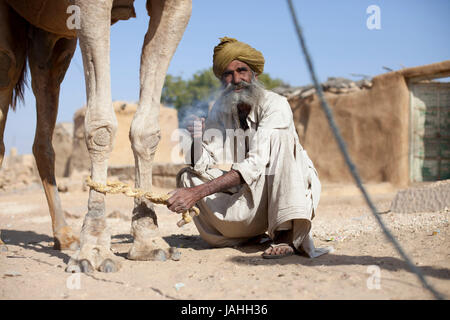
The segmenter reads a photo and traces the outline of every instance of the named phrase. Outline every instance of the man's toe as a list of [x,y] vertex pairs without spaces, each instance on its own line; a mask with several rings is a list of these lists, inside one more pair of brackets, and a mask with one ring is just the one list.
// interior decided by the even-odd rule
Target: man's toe
[[280,257],[280,258],[294,253],[294,250],[290,245],[286,244],[279,244],[277,245],[272,245],[267,249],[264,251],[263,256],[265,258],[269,258],[269,257],[273,258]]

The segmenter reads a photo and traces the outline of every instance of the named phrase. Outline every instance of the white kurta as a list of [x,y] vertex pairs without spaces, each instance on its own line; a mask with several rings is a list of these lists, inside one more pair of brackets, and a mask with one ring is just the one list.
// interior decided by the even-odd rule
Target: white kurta
[[321,185],[312,162],[300,144],[294,125],[292,112],[287,99],[273,92],[266,90],[262,103],[251,110],[246,120],[249,128],[245,131],[240,129],[239,120],[233,113],[225,111],[219,100],[213,107],[205,123],[205,132],[203,139],[201,156],[192,168],[185,168],[177,176],[178,187],[192,187],[223,175],[226,172],[213,166],[222,163],[233,163],[231,168],[239,172],[244,180],[245,184],[205,197],[197,203],[201,213],[194,221],[202,238],[213,246],[230,246],[242,243],[255,236],[260,235],[267,231],[272,238],[276,230],[292,229],[294,236],[294,246],[313,258],[329,251],[326,249],[316,249],[311,238],[311,223],[320,199]]

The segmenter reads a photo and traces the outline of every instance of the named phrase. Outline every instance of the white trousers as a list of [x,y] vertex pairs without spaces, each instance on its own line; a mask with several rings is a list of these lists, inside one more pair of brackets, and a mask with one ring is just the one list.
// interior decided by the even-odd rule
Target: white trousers
[[[310,186],[304,183],[307,173],[303,172],[305,167],[299,158],[302,153],[295,149],[301,148],[295,141],[294,137],[285,130],[274,130],[270,138],[271,154],[265,172],[255,181],[251,185],[243,184],[225,191],[210,195],[200,200],[197,204],[201,214],[193,219],[201,238],[214,247],[234,246],[242,244],[251,238],[268,232],[269,236],[273,239],[276,231],[283,230],[292,230],[294,246],[300,251],[304,252],[310,257],[315,257],[330,251],[326,249],[315,249],[311,235],[311,221],[314,217],[313,194]],[[190,166],[181,170],[177,176],[177,187],[194,187],[216,178],[227,172],[216,168],[210,168],[203,174],[194,171]]]

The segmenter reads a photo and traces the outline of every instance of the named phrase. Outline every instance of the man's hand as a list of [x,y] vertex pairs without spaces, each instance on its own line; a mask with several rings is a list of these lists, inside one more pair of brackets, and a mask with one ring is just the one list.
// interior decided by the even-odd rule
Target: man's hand
[[192,188],[178,188],[168,193],[172,196],[167,200],[167,205],[168,209],[174,212],[178,213],[182,213],[193,207],[197,201],[198,201],[202,198],[199,198],[199,193]]
[[192,138],[202,138],[203,133],[205,126],[205,118],[200,118],[194,115],[191,115],[187,117],[187,129],[191,135]]
[[233,169],[221,176],[212,180],[194,187],[188,188],[178,188],[170,192],[171,197],[167,201],[167,206],[169,210],[178,213],[182,213],[188,210],[194,206],[196,202],[209,195],[226,190],[232,187],[245,183],[242,177],[238,171]]

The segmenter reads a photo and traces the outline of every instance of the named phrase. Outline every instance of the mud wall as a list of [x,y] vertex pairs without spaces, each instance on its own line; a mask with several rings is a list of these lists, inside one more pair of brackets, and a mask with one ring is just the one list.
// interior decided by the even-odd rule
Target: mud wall
[[[409,141],[409,92],[404,76],[396,71],[373,78],[371,87],[356,90],[346,93],[339,93],[325,92],[325,96],[331,108],[337,124],[346,143],[349,152],[364,182],[389,182],[398,186],[407,186],[409,181],[409,165],[408,161]],[[321,180],[332,182],[349,182],[353,181],[320,105],[317,95],[313,94],[304,99],[299,96],[291,97],[289,101],[293,110],[294,118],[301,142],[316,166]]]
[[[129,138],[129,130],[134,115],[136,111],[137,105],[124,102],[117,101],[113,103],[118,124],[118,129],[116,134],[114,146],[108,162],[109,167],[122,166],[134,166],[135,162],[134,157]],[[168,163],[172,162],[172,150],[177,147],[177,142],[172,140],[172,134],[178,127],[177,109],[169,108],[161,105],[160,112],[159,122],[161,130],[161,139],[158,145],[155,155],[154,162]],[[70,159],[69,169],[69,174],[75,170],[79,171],[90,170],[90,160],[85,141],[84,134],[84,126],[85,108],[81,108],[74,114],[74,133],[72,155]]]

